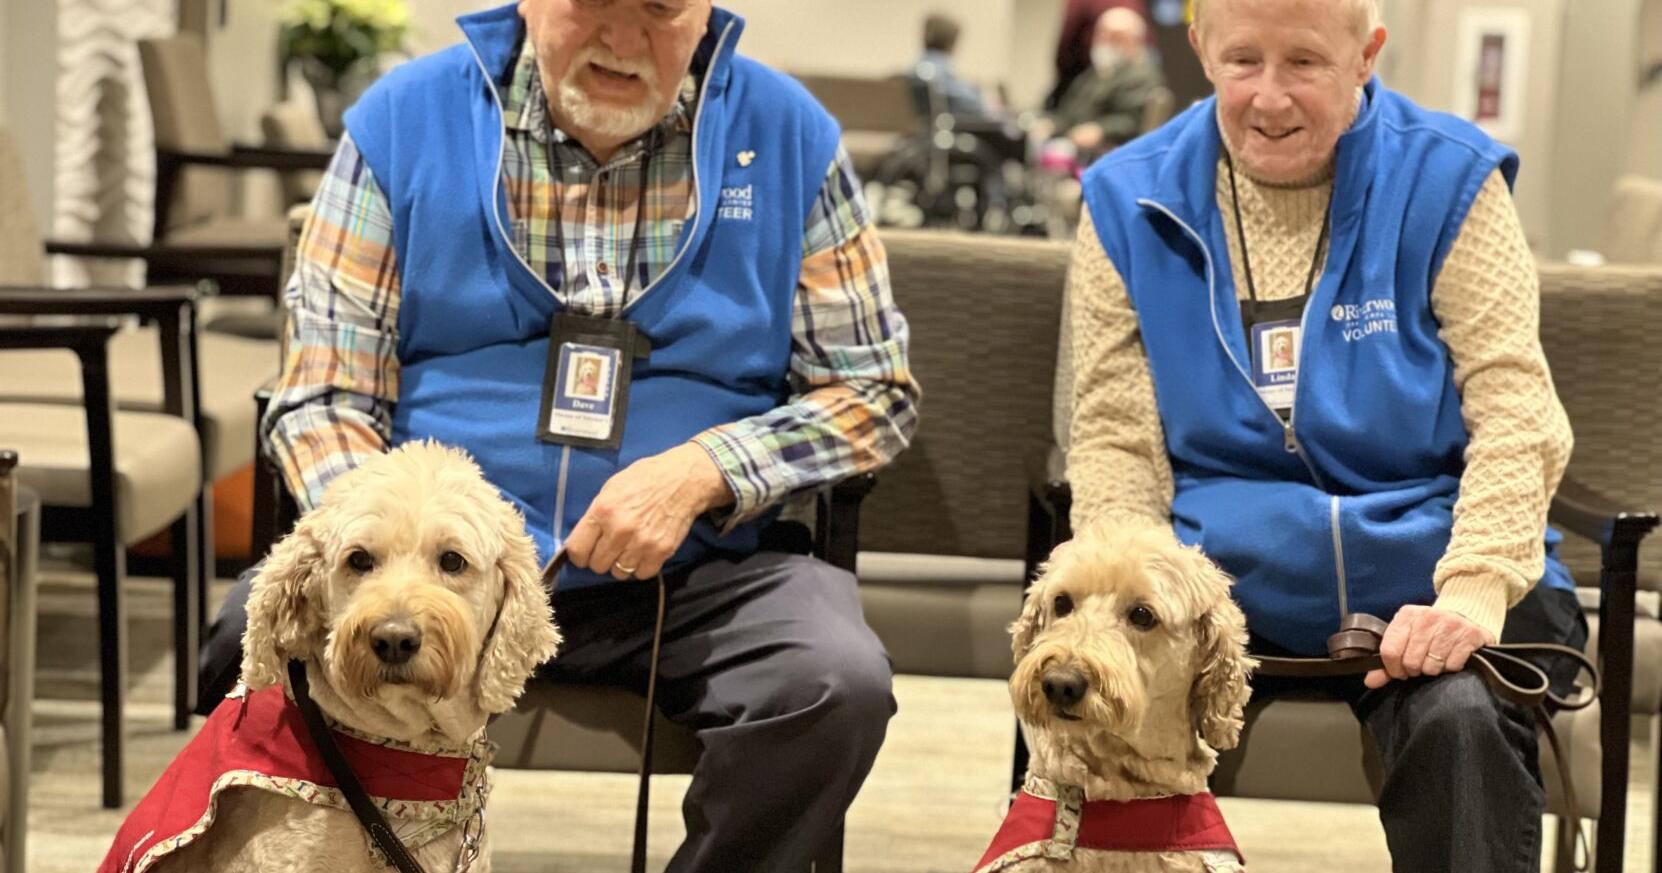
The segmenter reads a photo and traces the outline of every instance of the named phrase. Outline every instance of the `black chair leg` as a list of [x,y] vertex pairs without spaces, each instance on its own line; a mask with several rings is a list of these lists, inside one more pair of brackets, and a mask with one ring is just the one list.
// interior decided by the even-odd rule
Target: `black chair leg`
[[195,505],[175,520],[170,529],[173,591],[175,684],[173,729],[184,730],[189,727],[196,692],[195,665],[201,620],[199,579],[198,515]]
[[125,576],[122,548],[112,539],[101,538],[95,546],[94,562],[97,579],[97,590],[100,676],[102,768],[102,803],[105,808],[119,808],[123,803],[123,761],[124,727],[123,693],[126,684],[127,658],[124,630],[126,622],[122,585]]
[[843,867],[844,840],[845,834],[845,819],[839,821],[834,832],[813,863],[812,868],[813,873],[842,873]]
[[1030,753],[1025,742],[1025,738],[1018,719],[1016,726],[1010,788],[1010,793],[1013,795],[1020,790],[1024,782],[1029,763]]

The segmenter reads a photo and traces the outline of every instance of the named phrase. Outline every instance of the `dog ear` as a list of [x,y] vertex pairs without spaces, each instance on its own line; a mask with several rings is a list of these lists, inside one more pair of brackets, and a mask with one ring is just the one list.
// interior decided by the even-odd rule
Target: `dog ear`
[[1031,647],[1034,637],[1044,628],[1043,613],[1045,583],[1059,563],[1071,550],[1072,540],[1059,544],[1044,563],[1038,568],[1037,575],[1026,593],[1023,608],[1017,620],[1008,627],[1012,637],[1012,651],[1015,662],[1019,663]]
[[1195,572],[1213,577],[1202,589],[1216,592],[1212,606],[1195,619],[1193,627],[1201,662],[1190,692],[1190,712],[1194,728],[1212,749],[1229,749],[1237,745],[1243,724],[1243,711],[1251,693],[1248,678],[1256,663],[1246,655],[1247,632],[1244,616],[1228,594],[1229,577],[1196,549],[1189,553],[1196,566]]
[[272,550],[253,583],[246,609],[247,622],[242,641],[242,680],[252,691],[279,683],[286,672],[286,662],[293,657],[305,658],[317,649],[323,627],[320,586],[327,572],[319,532],[328,522],[329,508],[317,508],[303,517],[290,534],[278,543]]
[[498,564],[504,587],[502,605],[477,669],[480,706],[488,713],[504,712],[511,708],[535,669],[555,654],[561,637],[553,621],[548,592],[543,587],[535,546],[524,530],[524,521],[517,511],[504,511],[500,527],[506,548]]

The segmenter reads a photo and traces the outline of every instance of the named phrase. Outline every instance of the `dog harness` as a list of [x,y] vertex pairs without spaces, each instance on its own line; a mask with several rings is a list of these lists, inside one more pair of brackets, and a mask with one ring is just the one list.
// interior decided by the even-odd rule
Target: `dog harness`
[[1029,775],[992,843],[976,867],[974,873],[994,873],[1030,859],[1069,860],[1077,850],[1159,853],[1188,852],[1201,854],[1209,871],[1242,871],[1244,861],[1211,793],[1122,801],[1086,801],[1082,789]]
[[[309,738],[299,710],[279,685],[241,696],[228,696],[125,820],[98,873],[143,873],[165,856],[199,839],[215,822],[221,793],[234,788],[268,791],[300,801],[347,810],[351,809]],[[488,790],[486,770],[495,748],[482,732],[467,750],[418,749],[390,739],[370,737],[333,724],[335,739],[374,802],[405,846],[415,849],[458,827],[475,833],[482,825],[482,809]]]

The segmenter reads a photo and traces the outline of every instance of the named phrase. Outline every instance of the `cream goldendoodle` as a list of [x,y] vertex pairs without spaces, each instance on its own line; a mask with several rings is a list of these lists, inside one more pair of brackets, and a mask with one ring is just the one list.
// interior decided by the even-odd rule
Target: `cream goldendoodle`
[[490,866],[483,812],[491,747],[483,732],[488,716],[509,709],[536,667],[554,654],[559,638],[523,519],[464,453],[432,443],[414,443],[373,459],[332,482],[324,498],[272,552],[251,589],[240,690],[228,698],[127,820],[102,869],[116,873],[154,871],[386,871],[316,754],[294,703],[288,698],[287,665],[292,658],[304,663],[311,695],[332,725],[338,744],[396,833],[428,872],[461,870],[486,873]]
[[1016,667],[1010,682],[1011,698],[1032,742],[1027,782],[977,871],[1009,873],[1155,873],[1245,870],[1206,785],[1219,750],[1238,742],[1252,661],[1245,655],[1245,621],[1229,594],[1230,579],[1196,549],[1183,547],[1165,526],[1100,523],[1056,550],[1028,595],[1023,612],[1011,628]]

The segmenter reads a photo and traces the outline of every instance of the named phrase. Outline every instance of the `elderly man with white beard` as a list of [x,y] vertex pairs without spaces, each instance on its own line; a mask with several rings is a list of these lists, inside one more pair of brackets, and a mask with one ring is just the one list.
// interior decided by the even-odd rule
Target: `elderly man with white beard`
[[[784,500],[891,461],[915,432],[919,389],[907,370],[907,324],[892,300],[885,257],[833,120],[796,82],[735,53],[743,21],[703,0],[528,0],[458,19],[465,42],[391,71],[346,114],[346,134],[314,202],[285,301],[289,313],[284,371],[262,431],[301,507],[313,506],[331,478],[390,446],[427,437],[465,448],[522,514],[545,562],[562,551],[571,559],[553,593],[566,643],[548,671],[578,680],[644,687],[658,603],[651,580],[663,575],[669,591],[657,695],[666,716],[697,729],[704,750],[684,804],[687,838],[671,860],[670,871],[802,871],[826,843],[869,771],[895,707],[886,652],[864,621],[852,576],[791,548],[804,539],[776,520]],[[202,701],[211,708],[235,680],[247,582],[236,588],[204,649]]]

